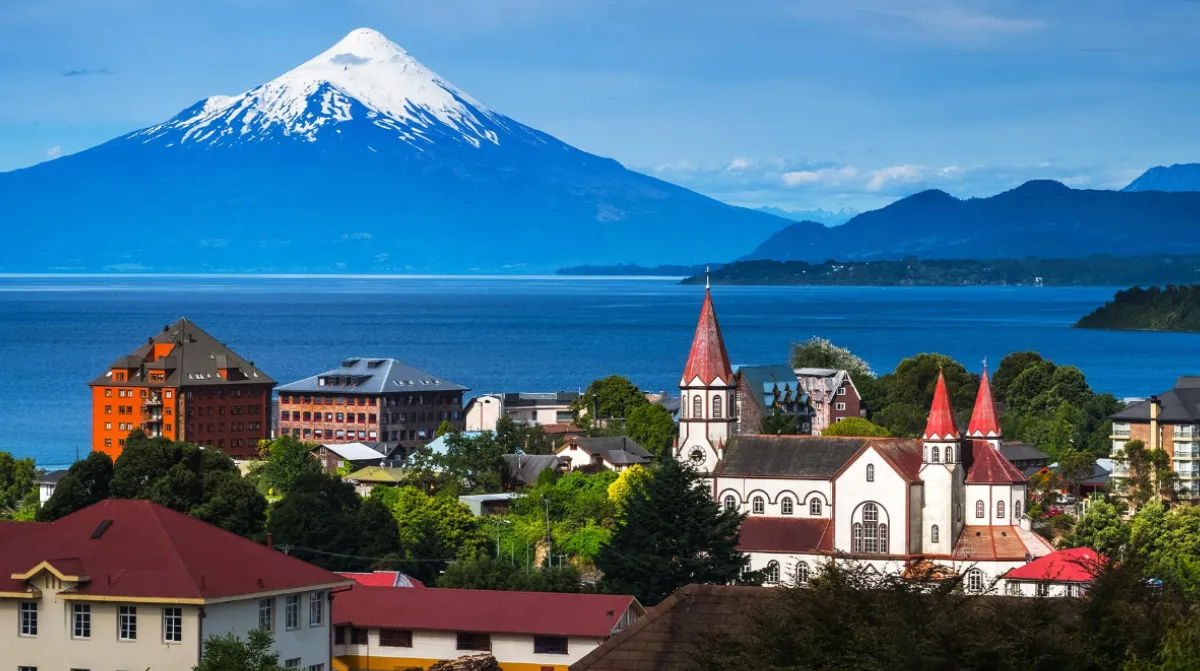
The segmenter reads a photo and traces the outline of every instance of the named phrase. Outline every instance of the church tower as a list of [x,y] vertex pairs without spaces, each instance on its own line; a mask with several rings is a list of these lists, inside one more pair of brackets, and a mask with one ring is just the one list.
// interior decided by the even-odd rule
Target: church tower
[[970,438],[977,439],[984,439],[996,449],[1000,448],[1002,441],[1002,433],[991,391],[987,367],[985,362],[982,376],[975,404],[969,424],[967,433]]
[[724,453],[724,449],[733,433],[733,426],[736,421],[736,385],[711,298],[711,292],[706,282],[705,296],[688,359],[679,384],[681,393],[679,437],[675,452],[676,458],[691,465],[702,473],[711,473]]
[[928,554],[950,554],[964,524],[963,503],[965,495],[965,475],[962,463],[961,436],[957,427],[943,374],[939,372],[926,428],[922,435],[923,459],[920,475],[924,489],[924,505],[922,509],[921,551]]

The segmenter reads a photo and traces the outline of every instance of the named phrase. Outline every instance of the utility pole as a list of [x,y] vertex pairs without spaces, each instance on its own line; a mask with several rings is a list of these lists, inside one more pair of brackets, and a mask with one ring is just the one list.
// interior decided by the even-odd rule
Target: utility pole
[[548,497],[542,497],[545,505],[546,517],[546,531],[547,553],[547,557],[552,559],[552,542],[550,524],[549,499]]

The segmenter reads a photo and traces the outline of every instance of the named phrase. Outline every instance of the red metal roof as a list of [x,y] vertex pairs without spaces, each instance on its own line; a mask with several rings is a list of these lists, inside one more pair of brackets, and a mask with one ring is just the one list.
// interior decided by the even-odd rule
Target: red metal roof
[[929,416],[922,438],[928,440],[934,440],[957,439],[959,435],[948,394],[943,373],[939,371],[937,382]]
[[[206,523],[147,501],[108,499],[48,524],[29,524],[20,532],[14,532],[9,525],[0,526],[0,592],[25,591],[27,582],[10,576],[29,572],[44,562],[63,574],[86,576],[90,578],[71,592],[80,595],[201,600],[250,595],[266,591],[349,584],[344,578]],[[111,522],[101,531],[102,522]]]
[[750,552],[756,551],[763,552],[797,553],[812,552],[833,552],[833,533],[832,520],[812,518],[783,518],[750,516],[744,520],[739,531],[739,550]]
[[1057,551],[1022,566],[1011,570],[1003,576],[1010,579],[1063,582],[1091,582],[1100,569],[1104,559],[1090,548],[1083,547]]
[[967,483],[990,483],[995,484],[1026,483],[1025,474],[1004,457],[998,451],[988,440],[969,440],[971,445],[973,462],[967,476]]
[[920,480],[920,471],[923,461],[923,447],[919,442],[909,439],[872,439],[867,443],[876,449],[896,470],[899,474],[909,482],[916,482]]
[[732,383],[732,370],[711,299],[711,293],[707,288],[699,320],[683,376],[685,385],[698,377],[704,384],[710,384],[716,379],[728,385]]
[[632,607],[639,616],[645,612],[634,597],[596,594],[548,593],[431,588],[421,589],[386,587],[368,587],[356,585],[347,592],[337,594],[333,604],[333,624],[348,624],[358,627],[375,627],[399,629],[603,637],[608,637],[624,613]]
[[360,585],[375,587],[426,587],[422,582],[404,573],[395,571],[376,571],[369,573],[338,572],[338,575],[352,579]]
[[968,435],[976,437],[998,437],[1002,434],[992,395],[986,365],[983,372],[975,404],[968,428]]

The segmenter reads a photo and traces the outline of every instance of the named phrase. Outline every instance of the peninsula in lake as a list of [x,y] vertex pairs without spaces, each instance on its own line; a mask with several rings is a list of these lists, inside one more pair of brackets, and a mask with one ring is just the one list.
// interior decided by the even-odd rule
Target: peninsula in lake
[[1181,286],[1171,285],[1164,288],[1156,287],[1145,288],[1134,287],[1117,293],[1112,300],[1078,321],[1074,326],[1080,328],[1200,332],[1200,285]]

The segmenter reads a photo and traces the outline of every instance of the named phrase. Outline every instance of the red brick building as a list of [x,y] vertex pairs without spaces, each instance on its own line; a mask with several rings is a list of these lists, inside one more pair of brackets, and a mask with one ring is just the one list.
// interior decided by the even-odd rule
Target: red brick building
[[795,373],[803,391],[809,394],[810,404],[814,412],[812,427],[812,435],[819,435],[827,427],[848,417],[861,417],[863,412],[861,397],[848,372],[844,370],[813,368],[797,368]]
[[185,318],[181,319],[151,337],[131,353],[114,361],[105,372],[92,381],[92,450],[104,452],[117,459],[131,430],[140,429],[151,436],[184,441],[219,449],[235,459],[256,457],[258,441],[270,437],[271,391],[276,381]]

